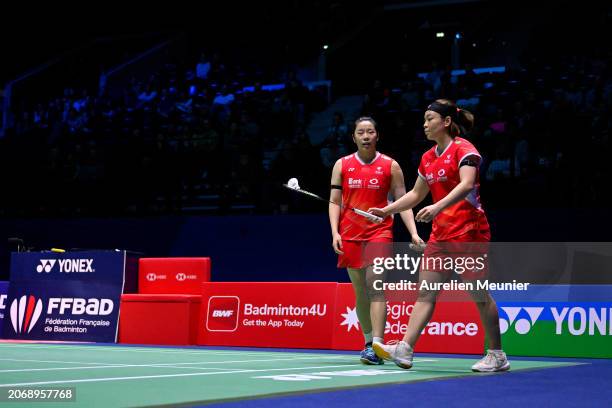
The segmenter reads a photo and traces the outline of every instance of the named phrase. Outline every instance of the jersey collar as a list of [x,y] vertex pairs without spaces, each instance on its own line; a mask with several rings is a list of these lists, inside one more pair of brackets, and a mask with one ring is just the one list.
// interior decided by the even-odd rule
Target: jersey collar
[[439,157],[444,155],[454,143],[456,141],[452,140],[451,141],[444,150],[439,155],[438,152],[438,147],[436,144],[434,147],[434,151],[436,155],[436,157]]
[[353,154],[357,161],[358,161],[363,165],[372,165],[381,155],[381,153],[380,152],[376,152],[376,154],[372,161],[368,163],[364,162],[359,156],[357,152]]

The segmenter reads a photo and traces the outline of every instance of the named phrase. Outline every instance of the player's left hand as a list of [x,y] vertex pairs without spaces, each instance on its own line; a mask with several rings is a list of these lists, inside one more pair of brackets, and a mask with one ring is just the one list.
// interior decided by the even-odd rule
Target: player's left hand
[[418,252],[423,252],[426,246],[426,243],[422,240],[418,234],[415,234],[411,236],[411,241],[410,248]]
[[440,209],[434,204],[425,207],[420,210],[415,217],[416,222],[431,222],[435,216],[439,213]]

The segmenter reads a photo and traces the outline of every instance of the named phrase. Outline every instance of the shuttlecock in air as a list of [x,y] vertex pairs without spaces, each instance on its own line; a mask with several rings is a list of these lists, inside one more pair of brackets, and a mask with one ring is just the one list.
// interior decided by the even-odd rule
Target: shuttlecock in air
[[287,182],[287,186],[292,189],[297,190],[301,189],[300,188],[297,178],[292,178]]

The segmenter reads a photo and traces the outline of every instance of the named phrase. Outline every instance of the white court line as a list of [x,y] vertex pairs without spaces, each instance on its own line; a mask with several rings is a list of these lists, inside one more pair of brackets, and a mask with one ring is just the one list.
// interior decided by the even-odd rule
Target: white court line
[[0,358],[0,361],[5,361],[26,362],[48,363],[54,363],[75,364],[82,364],[103,365],[107,365],[112,364],[114,363],[109,363],[87,362],[75,362],[69,361],[47,360],[43,360],[23,359],[22,359]]
[[238,370],[230,372],[225,371],[221,372],[193,373],[187,373],[145,376],[121,377],[98,378],[66,380],[20,383],[4,384],[0,384],[0,387],[11,387],[37,385],[62,384],[96,382],[118,381],[147,379],[179,377],[200,376],[227,374],[249,373],[258,372],[282,371],[301,370],[305,370],[329,368],[346,368],[347,365],[330,366],[325,366],[301,367],[287,368],[265,369],[254,369]]
[[[264,362],[287,361],[302,360],[325,359],[334,359],[332,358],[323,358],[318,356],[316,357],[297,357],[283,358],[269,359],[247,360],[235,360],[213,361],[189,362],[157,363],[145,364],[141,366],[155,365],[157,366],[171,364],[169,365],[198,364],[218,364],[239,363]],[[45,360],[23,359],[12,359],[0,358],[0,361],[34,362],[47,363],[83,364],[102,365],[115,365],[134,366],[127,364],[92,362],[80,362],[57,360]]]
[[[0,348],[19,348],[65,350],[74,350],[103,351],[126,352],[156,353],[167,354],[190,354],[213,355],[255,355],[260,356],[263,354],[277,354],[281,353],[291,355],[315,354],[317,353],[307,353],[276,351],[258,351],[254,352],[248,351],[226,351],[204,350],[182,349],[157,349],[153,347],[149,348],[142,348],[123,346],[116,347],[112,346],[74,346],[52,345],[48,346],[27,344],[28,345],[16,344],[6,344],[2,343]],[[347,354],[330,354],[338,356],[344,356]],[[318,355],[329,354],[331,353],[318,353]]]
[[[182,362],[164,363],[138,364],[123,364],[103,362],[81,362],[58,360],[15,359],[5,358],[0,358],[0,361],[26,362],[45,363],[74,364],[91,364],[91,368],[120,367],[152,367],[161,368],[165,366],[175,366],[175,367],[187,365],[223,364],[246,363],[272,362],[279,361],[311,360],[322,359],[329,359],[333,360],[337,358],[332,353],[328,356],[300,357],[293,357],[281,359],[272,359],[221,361]],[[8,369],[0,370],[0,373],[7,372],[32,371],[39,371],[52,370],[52,368],[36,369]],[[415,359],[416,362],[435,362],[438,360],[426,359]],[[55,368],[60,370],[70,369],[70,367]]]
[[[44,371],[92,368],[90,369],[111,368],[118,368],[122,367],[129,368],[143,367],[160,368],[177,368],[198,369],[198,367],[183,367],[181,366],[194,365],[219,364],[248,363],[305,360],[322,359],[319,357],[293,357],[283,359],[251,360],[217,361],[191,362],[158,363],[146,364],[119,364],[109,363],[87,362],[60,361],[56,360],[34,360],[6,359],[0,358],[0,361],[36,362],[45,363],[81,364],[91,364],[94,366],[86,367],[71,367],[49,368],[19,369],[12,369],[0,370],[0,373],[7,372],[34,371]],[[212,369],[210,368],[200,367],[199,369]],[[218,370],[224,370],[222,367]],[[224,369],[228,371],[233,369]]]
[[[148,348],[116,347],[94,346],[85,347],[73,346],[57,346],[53,345],[49,346],[25,345],[1,345],[0,348],[18,348],[41,349],[64,350],[76,350],[99,351],[130,352],[157,353],[165,354],[169,353],[174,354],[195,354],[218,355],[235,355],[239,354],[244,355],[260,355],[264,353],[278,353],[269,351],[255,352],[238,351],[232,352],[227,352],[210,350],[206,350],[172,349],[166,350],[162,349]],[[303,353],[293,353],[296,354],[305,354]]]
[[0,373],[19,372],[26,372],[49,371],[72,370],[79,370],[83,369],[88,370],[98,369],[117,368],[136,368],[141,367],[164,368],[186,369],[191,370],[224,370],[233,371],[237,369],[226,368],[200,367],[192,367],[168,365],[106,365],[104,366],[88,366],[66,367],[40,368],[16,369],[12,369],[0,370]]
[[104,351],[126,352],[143,353],[176,354],[210,356],[236,356],[234,355],[247,356],[280,355],[278,354],[293,356],[313,355],[321,357],[324,356],[334,356],[334,358],[354,359],[356,355],[348,354],[320,353],[291,353],[283,351],[263,351],[253,352],[253,353],[244,351],[226,352],[217,352],[205,350],[199,351],[169,350],[159,350],[137,349],[128,348],[102,347],[95,346],[87,347],[65,347],[61,346],[41,347],[29,347],[18,345],[10,346],[7,347],[24,348],[31,348],[36,350],[40,349],[65,350],[71,350]]
[[165,348],[158,348],[154,346],[150,347],[130,347],[129,345],[121,346],[101,346],[93,344],[90,346],[64,345],[22,344],[12,344],[0,343],[0,348],[19,348],[42,349],[73,350],[77,349],[82,350],[105,351],[128,352],[132,351],[137,352],[149,352],[172,353],[186,353],[190,354],[194,353],[207,354],[217,354],[221,355],[228,354],[250,354],[275,353],[270,351],[253,352],[251,351],[238,351],[208,350]]
[[[4,347],[23,348],[45,349],[66,350],[71,350],[78,349],[82,350],[103,351],[128,352],[158,353],[165,354],[184,354],[209,355],[216,355],[220,356],[229,355],[250,355],[254,356],[271,355],[292,355],[296,356],[311,355],[315,355],[321,358],[324,356],[334,356],[334,358],[354,359],[356,355],[350,354],[318,353],[302,353],[296,352],[274,351],[249,352],[245,351],[225,352],[215,352],[211,350],[207,350],[195,351],[179,349],[172,350],[140,348],[124,347],[126,348],[97,346],[82,347],[72,346],[48,346],[26,345],[8,345],[0,344],[0,348]],[[415,357],[413,361],[422,362],[436,362],[436,359],[431,359]],[[224,363],[222,360],[218,363]]]

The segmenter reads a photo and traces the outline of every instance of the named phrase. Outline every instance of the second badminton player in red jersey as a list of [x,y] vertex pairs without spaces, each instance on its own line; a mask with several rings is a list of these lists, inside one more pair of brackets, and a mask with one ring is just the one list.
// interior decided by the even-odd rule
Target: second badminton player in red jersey
[[[384,207],[389,203],[389,197],[398,198],[405,194],[403,173],[397,162],[376,150],[378,134],[375,121],[369,117],[362,117],[356,120],[353,140],[357,147],[357,151],[338,160],[332,170],[330,201],[344,204],[343,210],[336,204],[329,204],[329,214],[334,250],[338,255],[338,267],[347,269],[356,296],[356,311],[365,339],[365,347],[361,354],[361,361],[365,364],[382,364],[383,360],[376,356],[372,348],[372,341],[382,342],[386,320],[386,303],[383,293],[372,293],[373,282],[368,282],[373,276],[371,272],[372,259],[369,253],[384,249],[384,243],[391,244],[393,236],[392,231],[393,218],[388,217],[381,223],[376,223],[351,211],[348,206],[364,210],[373,207]],[[417,232],[412,212],[408,210],[400,214],[412,237],[412,242],[419,245],[424,244]],[[367,246],[372,243],[383,243],[383,245],[373,245],[376,249],[367,250]]]
[[[424,130],[426,138],[437,143],[422,156],[417,179],[412,190],[392,204],[382,207],[371,208],[369,212],[382,217],[416,206],[431,192],[434,204],[425,207],[417,213],[416,221],[433,222],[431,234],[424,257],[446,258],[468,248],[471,253],[484,253],[490,239],[489,225],[480,202],[479,191],[479,167],[482,157],[472,143],[460,136],[473,126],[473,115],[469,112],[458,108],[454,102],[440,98],[428,106],[424,115]],[[394,345],[387,345],[376,341],[372,346],[379,356],[393,361],[402,368],[412,368],[413,349],[421,333],[431,318],[434,310],[438,294],[437,290],[421,289],[409,320],[407,329],[402,341]],[[476,303],[490,346],[485,357],[472,366],[472,370],[488,372],[509,370],[510,365],[502,348],[497,304],[488,291],[469,291]],[[419,273],[420,283],[436,284],[445,282],[453,271],[443,270],[428,266],[422,267]],[[478,274],[463,275],[463,279],[479,279]]]

